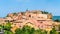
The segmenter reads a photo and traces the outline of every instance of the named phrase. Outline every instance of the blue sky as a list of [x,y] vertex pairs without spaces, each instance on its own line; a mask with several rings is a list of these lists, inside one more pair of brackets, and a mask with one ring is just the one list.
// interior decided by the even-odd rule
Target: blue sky
[[0,17],[4,17],[9,13],[16,12],[25,11],[28,7],[28,10],[43,10],[44,12],[44,10],[51,13],[55,16],[60,16],[60,0],[0,0]]

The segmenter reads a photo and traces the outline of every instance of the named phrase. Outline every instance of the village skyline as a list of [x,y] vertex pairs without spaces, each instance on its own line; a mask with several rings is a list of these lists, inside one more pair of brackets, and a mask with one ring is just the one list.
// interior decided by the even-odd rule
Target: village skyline
[[28,8],[30,10],[40,10],[44,11],[44,10],[50,13],[52,13],[53,16],[60,16],[60,0],[5,0],[7,1],[3,0],[0,0],[0,17],[4,17],[9,13],[17,12],[24,11]]

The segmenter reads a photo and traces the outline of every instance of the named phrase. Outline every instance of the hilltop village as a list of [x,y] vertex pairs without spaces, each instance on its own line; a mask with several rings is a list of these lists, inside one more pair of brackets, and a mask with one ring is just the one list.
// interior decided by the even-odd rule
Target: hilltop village
[[50,30],[54,27],[52,26],[56,26],[56,29],[58,24],[59,26],[59,23],[58,22],[54,22],[52,19],[52,14],[38,10],[33,10],[29,11],[31,10],[27,10],[24,12],[13,13],[9,13],[5,18],[0,18],[0,23],[1,25],[5,25],[7,22],[7,21],[11,23],[11,31],[14,32],[17,28],[21,28],[25,25],[31,26],[31,27],[35,28],[35,30],[39,28],[42,29],[46,30]]

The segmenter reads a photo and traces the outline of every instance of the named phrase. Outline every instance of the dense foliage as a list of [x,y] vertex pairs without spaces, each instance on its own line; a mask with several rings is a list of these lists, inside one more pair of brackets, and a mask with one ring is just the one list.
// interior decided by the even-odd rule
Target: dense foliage
[[50,32],[50,34],[56,34],[56,31],[54,26]]
[[57,22],[60,22],[60,20],[59,19],[57,19],[53,21]]
[[19,28],[15,30],[15,34],[47,34],[47,31],[43,30],[40,29],[36,30],[35,29],[28,26],[25,26],[21,29]]
[[[22,29],[18,28],[15,30],[15,34],[47,34],[49,33],[45,30],[40,29],[36,30],[35,29],[28,26],[24,26]],[[50,32],[50,34],[58,34],[56,30],[55,31],[55,27],[54,26]]]
[[4,30],[4,34],[12,34],[14,33],[10,30],[11,28],[11,24],[12,23],[8,22],[4,25],[0,25],[0,29],[1,28]]
[[[14,31],[16,32],[14,33],[10,30],[11,28],[11,24],[9,22],[7,23],[6,24],[2,26],[0,24],[0,28],[3,28],[4,30],[4,34],[45,34],[49,33],[45,30],[40,29],[34,30],[36,29],[29,27],[31,26],[25,26],[22,28],[18,28]],[[50,34],[58,34],[55,29],[55,28],[54,26],[50,32]]]
[[25,26],[21,29],[19,28],[15,30],[15,34],[47,34],[47,31],[43,30],[40,29],[36,30],[35,29],[28,26]]
[[50,14],[46,11],[42,11],[42,14]]

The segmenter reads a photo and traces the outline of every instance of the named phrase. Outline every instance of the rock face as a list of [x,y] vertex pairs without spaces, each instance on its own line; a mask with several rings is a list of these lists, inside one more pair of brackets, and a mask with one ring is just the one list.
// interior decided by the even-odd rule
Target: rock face
[[2,24],[6,24],[4,23],[3,22],[7,22],[8,20],[11,24],[11,28],[12,26],[11,30],[14,32],[16,28],[21,28],[25,25],[27,25],[35,28],[36,29],[40,28],[43,29],[49,28],[47,29],[52,28],[52,25],[53,21],[51,20],[52,16],[51,14],[42,14],[42,12],[37,10],[34,10],[30,11],[23,12],[15,13],[11,13],[6,16],[6,18],[0,19],[0,22],[2,20]]

